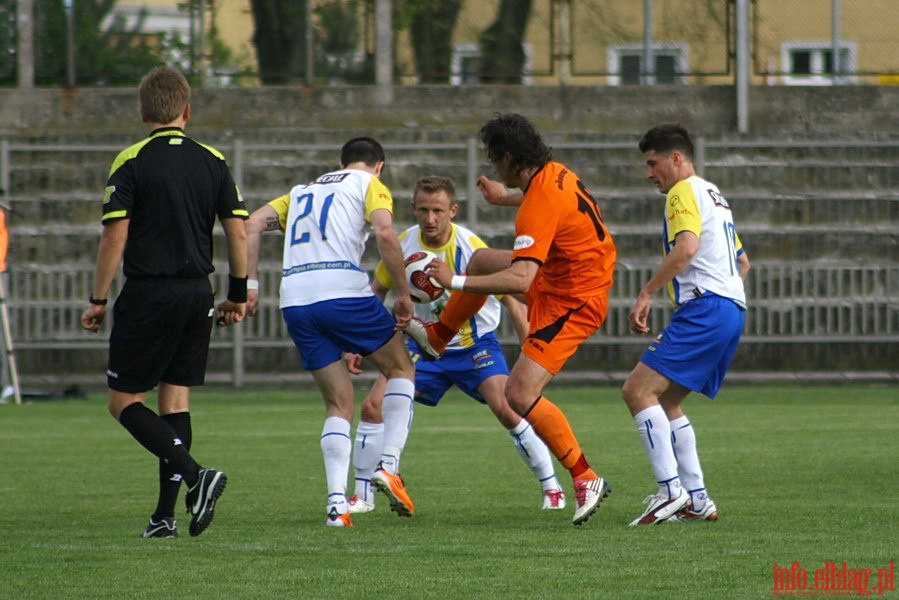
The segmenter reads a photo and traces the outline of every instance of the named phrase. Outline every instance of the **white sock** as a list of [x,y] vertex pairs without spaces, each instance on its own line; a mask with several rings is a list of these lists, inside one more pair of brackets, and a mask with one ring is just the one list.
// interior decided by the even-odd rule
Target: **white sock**
[[382,454],[380,460],[380,466],[393,475],[399,472],[400,459],[412,424],[413,410],[414,383],[407,379],[394,378],[387,381],[382,407],[382,416],[385,428]]
[[345,496],[352,444],[350,437],[350,422],[340,417],[329,417],[325,419],[320,442],[324,460],[327,484],[329,504],[341,503],[346,504]]
[[681,493],[677,462],[674,453],[672,445],[670,424],[661,406],[655,405],[638,412],[633,418],[637,426],[637,430],[649,459],[653,472],[659,485],[659,494],[664,497],[678,497]]
[[678,474],[685,489],[689,491],[694,511],[702,511],[708,498],[705,487],[703,474],[697,450],[695,432],[687,416],[684,415],[670,422],[672,444],[678,466]]
[[508,430],[514,442],[516,449],[524,462],[531,470],[541,484],[543,490],[560,490],[561,486],[556,478],[551,455],[546,445],[539,437],[526,419],[521,419],[518,425]]
[[355,487],[354,494],[360,499],[370,503],[374,501],[374,495],[370,482],[371,477],[380,459],[383,447],[385,427],[383,423],[372,423],[360,421],[357,426],[355,436],[353,454],[353,460],[355,479]]

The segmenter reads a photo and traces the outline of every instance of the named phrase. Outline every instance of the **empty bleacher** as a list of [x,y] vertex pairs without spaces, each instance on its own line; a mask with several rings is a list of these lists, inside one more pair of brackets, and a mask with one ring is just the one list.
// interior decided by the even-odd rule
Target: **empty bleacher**
[[[733,378],[842,380],[847,379],[896,381],[899,365],[899,139],[854,137],[843,139],[701,139],[696,163],[701,174],[718,184],[732,206],[739,232],[754,264],[746,285],[750,303],[744,339],[733,368]],[[21,379],[26,382],[73,381],[103,383],[107,327],[99,336],[82,332],[77,321],[90,292],[100,226],[100,202],[109,166],[117,151],[133,140],[111,138],[82,145],[56,141],[0,140],[0,200],[9,204],[11,237],[8,302]],[[620,252],[608,323],[571,360],[566,377],[589,380],[617,380],[630,369],[649,340],[629,333],[626,320],[633,299],[660,259],[661,197],[646,179],[635,136],[606,136],[581,132],[546,134],[557,158],[579,174],[600,204]],[[413,223],[408,203],[415,180],[425,174],[448,174],[457,181],[461,207],[458,218],[496,247],[511,247],[515,210],[488,205],[478,197],[472,180],[490,171],[476,140],[449,132],[383,132],[388,164],[383,178],[396,197],[398,228]],[[342,137],[336,132],[288,130],[200,140],[215,145],[225,153],[250,209],[335,166]],[[281,236],[264,235],[261,312],[237,328],[213,332],[209,380],[260,383],[302,378],[297,357],[285,335],[277,306]],[[667,320],[672,308],[661,296],[654,303],[652,322],[657,328]],[[216,289],[224,290],[227,270],[222,242],[217,251]],[[517,351],[511,330],[502,330],[510,355]],[[372,267],[376,256],[370,249],[366,266]]]

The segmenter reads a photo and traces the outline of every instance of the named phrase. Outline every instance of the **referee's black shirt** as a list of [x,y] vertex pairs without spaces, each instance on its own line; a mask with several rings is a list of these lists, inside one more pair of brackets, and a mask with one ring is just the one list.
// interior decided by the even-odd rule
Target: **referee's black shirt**
[[102,220],[104,224],[119,219],[130,218],[128,236],[124,253],[123,272],[126,277],[151,278],[203,278],[213,271],[213,230],[216,219],[236,218],[247,219],[248,213],[222,154],[185,136],[182,128],[168,127],[154,130],[149,137],[119,153],[111,168],[105,191]]

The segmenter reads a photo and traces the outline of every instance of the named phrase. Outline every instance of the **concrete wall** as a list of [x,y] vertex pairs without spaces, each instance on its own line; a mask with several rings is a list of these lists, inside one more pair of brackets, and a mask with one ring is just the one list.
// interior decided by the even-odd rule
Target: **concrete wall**
[[[440,131],[472,134],[495,112],[521,112],[545,131],[620,133],[640,132],[660,121],[679,121],[698,134],[719,136],[736,133],[736,96],[732,86],[577,87],[467,86],[399,86],[385,90],[370,86],[296,87],[199,89],[194,92],[192,132],[225,135],[304,129],[345,131]],[[795,87],[751,87],[749,106],[751,135],[817,135],[894,134],[899,132],[899,86]],[[130,137],[144,131],[137,117],[137,100],[135,88],[39,89],[30,90],[0,89],[0,137],[48,137],[123,134]]]

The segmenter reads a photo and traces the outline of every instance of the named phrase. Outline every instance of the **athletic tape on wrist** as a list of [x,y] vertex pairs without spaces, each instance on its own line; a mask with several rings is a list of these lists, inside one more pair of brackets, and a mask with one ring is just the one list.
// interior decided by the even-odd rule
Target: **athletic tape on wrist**
[[450,290],[463,291],[465,282],[468,277],[461,275],[454,275],[451,280],[450,286]]

